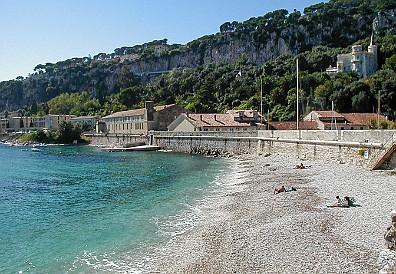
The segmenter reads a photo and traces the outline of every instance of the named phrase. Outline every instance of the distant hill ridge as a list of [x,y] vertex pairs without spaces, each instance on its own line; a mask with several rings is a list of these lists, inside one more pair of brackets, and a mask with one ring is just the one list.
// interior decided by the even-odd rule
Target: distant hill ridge
[[344,48],[359,40],[365,39],[371,35],[373,30],[377,36],[387,32],[396,33],[396,4],[391,1],[362,1],[334,0],[327,3],[321,3],[305,8],[303,14],[296,10],[289,14],[286,10],[277,10],[256,18],[252,18],[243,22],[226,22],[221,25],[218,33],[205,36],[190,42],[186,45],[168,45],[166,39],[158,40],[142,45],[118,48],[111,54],[101,53],[92,57],[75,58],[55,63],[36,66],[35,73],[25,79],[21,78],[14,80],[0,83],[0,111],[9,110],[16,110],[36,103],[45,102],[63,93],[70,93],[87,91],[92,98],[103,98],[111,94],[119,92],[122,87],[133,85],[133,81],[139,81],[135,76],[142,76],[143,81],[149,81],[150,77],[143,77],[154,72],[166,72],[175,69],[193,69],[210,65],[237,64],[241,61],[259,66],[282,55],[296,55],[320,45],[331,47]]

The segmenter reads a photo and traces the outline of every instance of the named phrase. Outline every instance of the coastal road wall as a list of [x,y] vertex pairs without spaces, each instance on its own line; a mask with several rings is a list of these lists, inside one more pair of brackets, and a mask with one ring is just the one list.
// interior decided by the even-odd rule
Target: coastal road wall
[[[320,130],[298,131],[260,131],[236,133],[208,132],[194,132],[190,133],[170,132],[155,132],[154,144],[164,149],[171,150],[177,152],[219,156],[247,154],[269,155],[274,154],[281,155],[285,157],[292,157],[297,160],[314,160],[319,159],[327,161],[343,163],[360,166],[367,168],[371,168],[378,159],[385,153],[386,149],[396,142],[396,130],[326,131]],[[389,168],[395,167],[388,165]]]
[[[396,130],[368,130],[330,131],[319,130],[299,131],[295,130],[287,131],[276,131],[267,130],[263,131],[239,132],[167,132],[161,131],[151,132],[145,135],[107,135],[95,134],[90,136],[93,145],[114,147],[143,142],[159,146],[163,149],[177,152],[216,156],[231,156],[245,154],[270,155],[275,154],[294,158],[298,161],[319,159],[332,162],[337,162],[371,168],[374,164],[396,140]],[[394,169],[393,165],[388,163],[387,168]]]

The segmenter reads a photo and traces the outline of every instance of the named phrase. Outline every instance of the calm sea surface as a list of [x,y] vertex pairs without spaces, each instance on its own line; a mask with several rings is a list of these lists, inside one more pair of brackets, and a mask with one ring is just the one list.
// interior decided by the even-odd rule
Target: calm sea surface
[[190,226],[186,212],[191,211],[195,204],[216,188],[230,170],[226,160],[179,154],[155,152],[119,152],[115,153],[103,152],[98,148],[85,146],[73,147],[50,146],[41,148],[40,152],[32,152],[29,147],[14,147],[0,144],[0,273],[92,273],[104,271],[118,272],[123,264],[122,272],[139,269],[129,264],[128,259],[135,253],[144,253],[145,249],[165,241],[172,235],[180,232]]

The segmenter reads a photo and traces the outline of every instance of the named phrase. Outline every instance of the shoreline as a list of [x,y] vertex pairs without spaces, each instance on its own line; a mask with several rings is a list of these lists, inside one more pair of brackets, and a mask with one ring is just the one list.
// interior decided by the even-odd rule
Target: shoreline
[[[251,155],[243,155],[231,161],[236,161],[241,170],[236,173],[238,177],[234,185],[214,199],[203,214],[207,214],[207,219],[190,230],[174,237],[158,250],[153,251],[152,258],[143,263],[142,272],[147,273],[316,273],[378,273],[386,262],[382,255],[386,250],[383,239],[383,235],[389,222],[389,214],[396,206],[394,195],[396,191],[395,177],[383,172],[373,172],[343,164],[329,163],[318,161],[303,161],[304,165],[311,167],[304,169],[294,169],[295,165],[301,163],[297,158],[273,155],[268,157]],[[327,208],[326,205],[334,203],[336,195],[355,197],[359,206],[351,208]],[[297,187],[297,191],[273,195],[273,188],[281,185]]]
[[[396,191],[395,176],[388,171],[369,171],[360,167],[321,160],[302,160],[303,164],[310,168],[296,169],[295,166],[301,162],[296,156],[280,155],[248,155],[236,156],[226,159],[234,170],[225,179],[231,181],[222,185],[200,205],[199,214],[202,214],[194,227],[172,237],[170,241],[152,249],[143,255],[143,260],[131,260],[127,269],[142,273],[314,273],[389,273],[381,271],[392,254],[386,252],[383,235],[390,221],[389,214],[396,206],[394,195]],[[336,195],[356,197],[359,207],[347,208],[326,208],[325,206],[334,203]],[[296,192],[273,194],[273,189],[282,185],[287,188],[293,186],[297,188]],[[395,264],[395,256],[390,263]]]

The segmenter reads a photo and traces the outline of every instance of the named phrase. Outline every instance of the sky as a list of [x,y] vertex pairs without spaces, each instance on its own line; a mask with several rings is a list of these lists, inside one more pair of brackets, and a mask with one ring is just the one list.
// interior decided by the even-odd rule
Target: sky
[[12,80],[19,76],[27,77],[38,64],[52,63],[76,57],[94,56],[99,53],[111,53],[117,48],[125,46],[132,46],[166,38],[169,44],[185,44],[200,37],[219,32],[219,27],[225,22],[237,21],[241,22],[253,17],[262,16],[268,12],[280,9],[285,9],[291,12],[295,9],[302,12],[304,8],[324,1],[318,0],[243,0],[139,0],[0,0],[0,81]]

